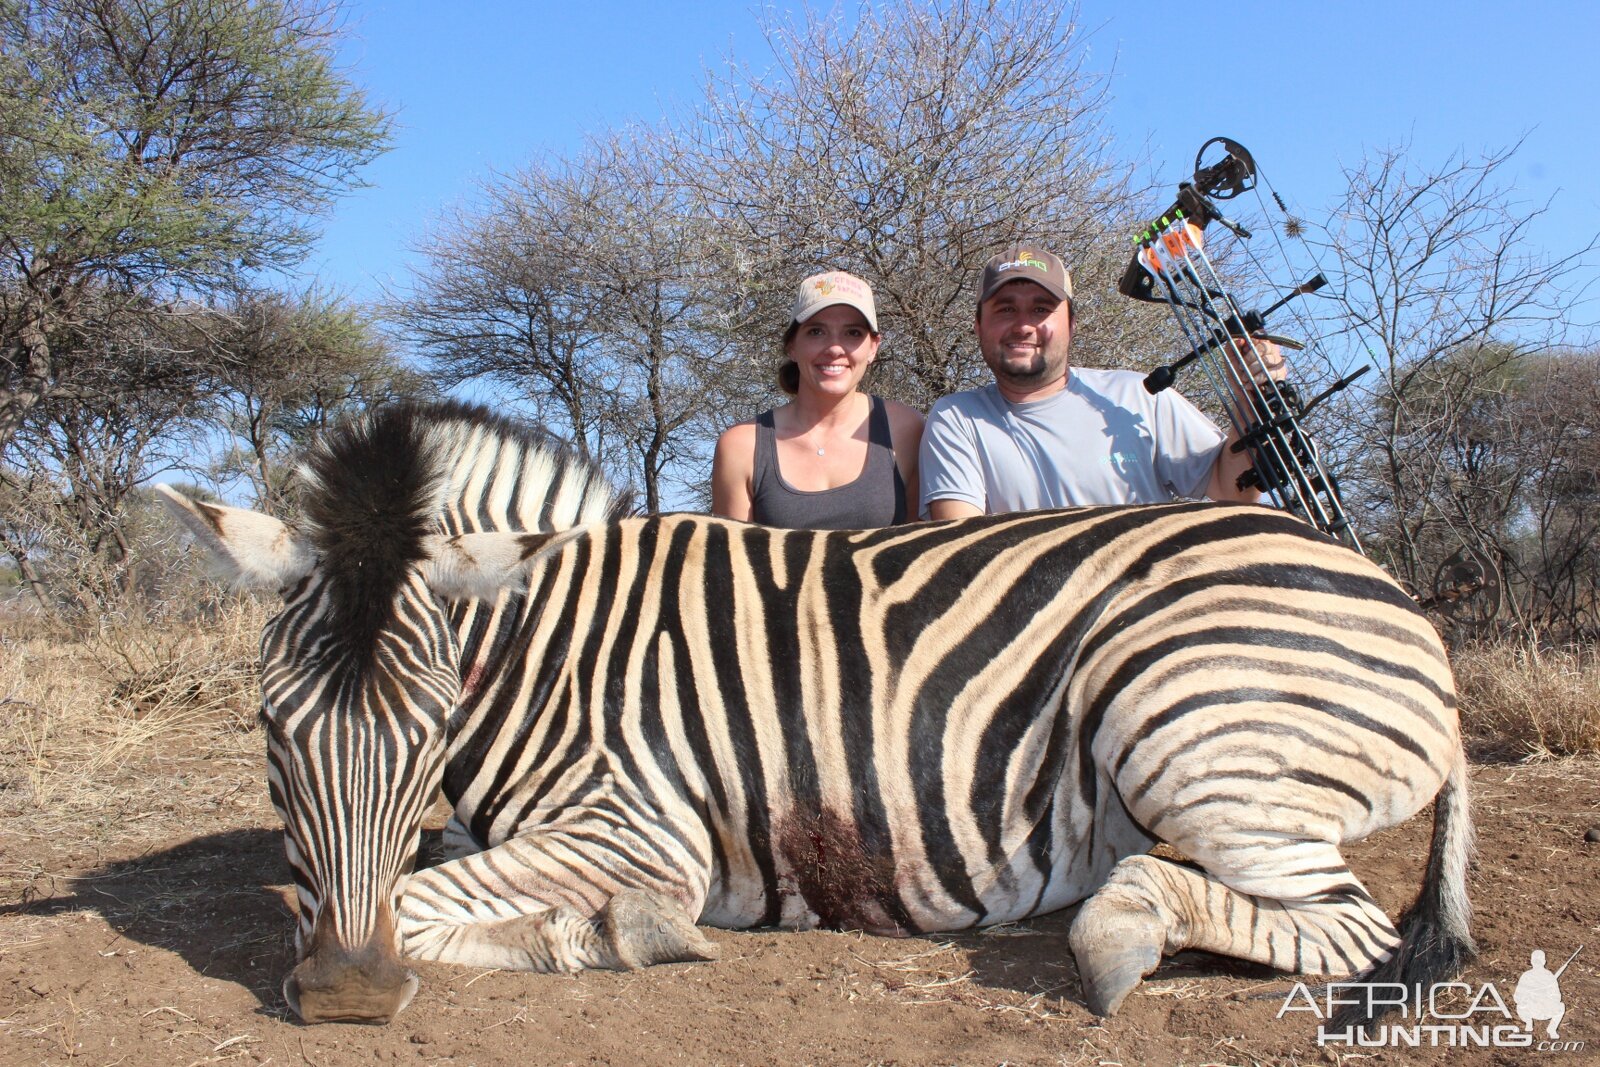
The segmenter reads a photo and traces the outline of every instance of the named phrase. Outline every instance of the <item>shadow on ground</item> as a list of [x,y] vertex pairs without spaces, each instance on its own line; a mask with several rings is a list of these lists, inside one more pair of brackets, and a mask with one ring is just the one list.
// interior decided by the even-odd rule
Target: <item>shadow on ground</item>
[[[1079,909],[1071,907],[1038,918],[987,930],[966,932],[952,937],[953,942],[967,951],[974,982],[987,987],[1063,1000],[1087,1009],[1069,939],[1070,927]],[[1148,983],[1181,983],[1187,980],[1225,977],[1261,983],[1280,981],[1286,986],[1293,980],[1272,968],[1195,950],[1164,958],[1158,969],[1144,980]]]
[[[294,962],[293,935],[295,916],[291,876],[284,854],[281,831],[250,828],[202,836],[132,858],[108,863],[67,880],[67,893],[0,906],[0,915],[51,915],[90,911],[99,915],[124,939],[176,953],[201,976],[234,982],[252,991],[265,1011],[282,1012],[279,984]],[[425,834],[423,857],[438,851],[436,831]],[[110,954],[115,942],[101,950]]]
[[[47,915],[87,911],[99,914],[123,939],[175,952],[202,976],[239,983],[252,991],[266,1009],[278,1001],[277,985],[292,959],[293,912],[282,887],[290,878],[279,831],[255,828],[202,836],[133,858],[108,863],[68,880],[69,893],[0,907],[0,914]],[[101,952],[114,951],[114,942]]]

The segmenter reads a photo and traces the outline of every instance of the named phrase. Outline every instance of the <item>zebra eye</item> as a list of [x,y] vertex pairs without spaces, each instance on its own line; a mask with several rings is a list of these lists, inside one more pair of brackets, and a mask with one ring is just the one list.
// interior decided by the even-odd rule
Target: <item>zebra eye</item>
[[272,738],[282,741],[285,737],[284,731],[271,715],[265,703],[258,706],[257,720]]

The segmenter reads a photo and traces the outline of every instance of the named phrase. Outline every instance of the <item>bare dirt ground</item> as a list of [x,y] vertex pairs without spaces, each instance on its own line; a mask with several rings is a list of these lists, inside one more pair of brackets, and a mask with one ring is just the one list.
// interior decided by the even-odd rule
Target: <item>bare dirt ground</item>
[[[420,965],[423,986],[410,1008],[389,1027],[301,1026],[289,1016],[278,986],[291,963],[291,897],[275,819],[267,803],[257,734],[212,728],[165,730],[115,765],[95,790],[50,788],[48,761],[21,762],[35,788],[0,783],[0,1064],[450,1064],[1285,1064],[1600,1063],[1600,845],[1583,837],[1600,819],[1600,760],[1477,765],[1473,773],[1481,858],[1472,885],[1481,955],[1463,977],[1476,990],[1491,981],[1506,1003],[1534,948],[1544,949],[1553,968],[1580,945],[1588,945],[1560,979],[1568,1012],[1559,1037],[1585,1047],[1566,1051],[1318,1048],[1315,1017],[1303,1011],[1276,1018],[1293,981],[1258,967],[1194,953],[1169,959],[1113,1020],[1098,1021],[1084,1008],[1066,936],[1072,912],[961,936],[893,940],[847,933],[713,932],[725,952],[719,963],[659,967],[642,972],[546,976]],[[1426,814],[1349,850],[1353,866],[1392,915],[1410,902],[1420,878],[1430,822]]]

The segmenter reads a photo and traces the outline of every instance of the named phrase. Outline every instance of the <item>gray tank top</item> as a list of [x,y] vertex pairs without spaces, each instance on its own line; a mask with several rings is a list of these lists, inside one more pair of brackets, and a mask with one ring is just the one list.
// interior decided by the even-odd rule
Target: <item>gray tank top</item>
[[765,411],[756,417],[756,442],[753,481],[752,520],[765,525],[797,529],[869,529],[906,521],[905,485],[895,461],[887,409],[881,397],[870,396],[868,456],[862,474],[852,482],[826,490],[804,491],[795,489],[784,481],[779,470],[773,410]]

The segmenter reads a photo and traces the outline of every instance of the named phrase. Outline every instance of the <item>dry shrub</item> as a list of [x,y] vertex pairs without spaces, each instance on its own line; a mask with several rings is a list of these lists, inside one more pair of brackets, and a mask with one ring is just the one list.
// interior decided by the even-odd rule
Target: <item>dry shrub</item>
[[210,600],[199,613],[179,618],[142,618],[126,621],[104,620],[82,643],[85,652],[112,685],[108,699],[111,708],[127,711],[139,719],[212,720],[238,731],[253,730],[258,706],[259,646],[267,608],[252,596]]
[[1534,639],[1517,642],[1473,645],[1458,649],[1453,658],[1462,722],[1467,735],[1488,754],[1539,758],[1600,753],[1600,649],[1591,646],[1543,647]]

